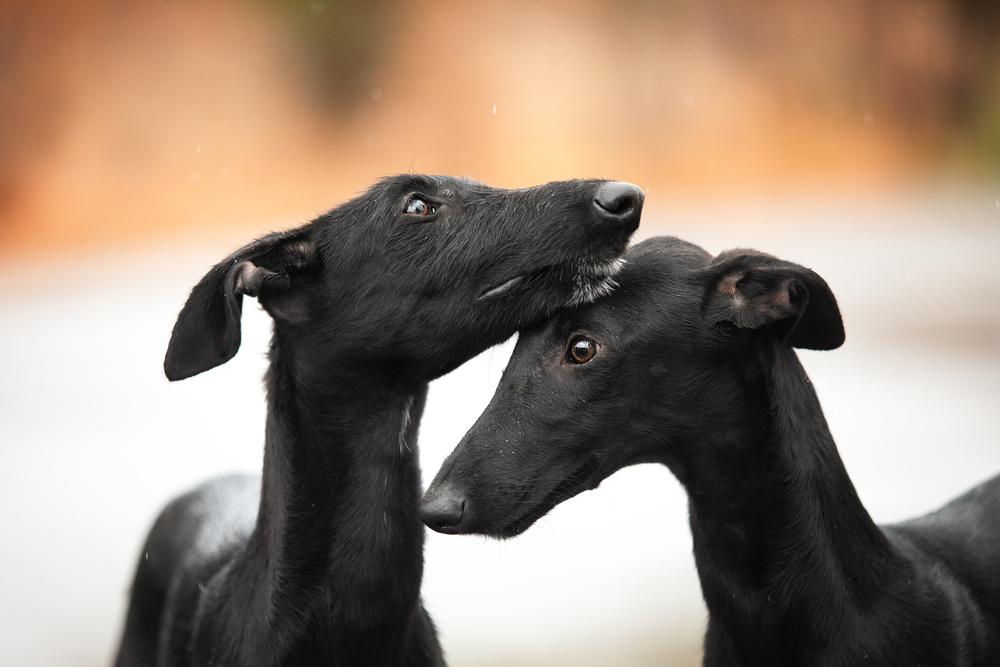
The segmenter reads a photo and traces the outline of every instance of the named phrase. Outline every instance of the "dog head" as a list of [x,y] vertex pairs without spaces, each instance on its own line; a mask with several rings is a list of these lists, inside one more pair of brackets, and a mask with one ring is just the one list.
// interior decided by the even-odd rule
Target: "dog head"
[[638,224],[644,196],[634,185],[602,181],[567,181],[516,190],[494,188],[465,179],[438,176],[398,175],[381,180],[368,191],[295,230],[268,235],[242,248],[218,264],[194,287],[173,329],[164,366],[170,380],[184,379],[228,361],[239,350],[242,296],[256,296],[275,321],[276,346],[295,345],[318,373],[330,368],[357,370],[359,375],[384,374],[401,383],[427,382],[561,307],[586,302],[608,292],[621,265],[620,258]]
[[666,463],[689,490],[696,472],[705,461],[739,460],[738,447],[750,440],[751,415],[765,409],[766,370],[774,355],[793,354],[789,348],[833,349],[845,340],[837,303],[825,281],[812,271],[756,251],[732,250],[714,258],[696,246],[671,238],[654,238],[636,246],[626,256],[628,264],[619,277],[620,289],[590,305],[558,312],[552,319],[523,331],[490,405],[444,464],[425,495],[420,515],[429,527],[444,533],[479,533],[500,537],[517,535],[559,503],[593,487],[622,467],[643,462]]

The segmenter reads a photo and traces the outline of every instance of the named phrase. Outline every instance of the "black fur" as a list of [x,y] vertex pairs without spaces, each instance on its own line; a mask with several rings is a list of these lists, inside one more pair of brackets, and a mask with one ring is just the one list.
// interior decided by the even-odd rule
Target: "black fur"
[[[589,488],[626,465],[652,461],[667,465],[687,490],[696,563],[709,615],[703,664],[710,666],[983,666],[1000,664],[1000,478],[995,478],[926,517],[879,529],[863,508],[841,461],[814,391],[791,346],[828,350],[843,343],[844,333],[835,298],[824,281],[812,271],[754,251],[731,251],[714,258],[697,247],[675,239],[657,237],[630,250],[619,290],[591,305],[567,311],[523,332],[490,406],[444,464],[424,498],[420,516],[437,531],[509,537],[523,531],[555,505]],[[598,354],[585,363],[574,363],[569,349],[580,339],[595,341]]]
[[117,665],[441,665],[442,656],[431,622],[420,605],[423,529],[417,515],[421,493],[415,441],[429,381],[568,303],[586,301],[607,290],[641,211],[642,193],[636,186],[598,181],[559,182],[522,190],[501,190],[463,179],[405,175],[385,179],[363,194],[296,230],[269,235],[243,248],[214,267],[193,290],[174,327],[164,366],[170,380],[182,379],[224,363],[238,351],[242,295],[256,296],[275,321],[266,383],[268,404],[263,477],[233,477],[212,481],[171,503],[156,522],[139,563]]

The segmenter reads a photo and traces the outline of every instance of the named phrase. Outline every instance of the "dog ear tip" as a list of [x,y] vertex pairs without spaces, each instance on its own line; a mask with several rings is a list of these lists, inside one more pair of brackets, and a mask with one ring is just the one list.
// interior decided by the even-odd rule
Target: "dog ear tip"
[[192,359],[191,355],[185,353],[184,348],[169,344],[164,360],[163,369],[165,375],[169,381],[174,382],[188,378],[212,367],[211,364],[207,366],[198,359]]
[[169,381],[173,382],[186,379],[212,369],[229,361],[235,356],[239,348],[239,344],[237,340],[235,344],[228,346],[225,350],[212,355],[196,352],[192,354],[186,354],[181,350],[175,350],[169,346],[165,357],[163,367],[164,373]]
[[846,333],[843,321],[838,314],[828,331],[825,350],[833,350],[842,346],[846,340]]
[[169,382],[174,382],[184,380],[211,369],[220,364],[199,365],[189,364],[174,364],[172,365],[164,364],[164,373]]
[[843,345],[846,339],[845,333],[841,330],[840,332],[830,334],[824,337],[818,339],[798,341],[793,339],[786,341],[789,346],[802,349],[808,349],[820,351],[829,351],[837,349]]
[[173,382],[185,379],[195,374],[195,372],[190,372],[190,369],[183,368],[183,365],[178,363],[168,355],[164,362],[163,369],[165,375],[170,382]]

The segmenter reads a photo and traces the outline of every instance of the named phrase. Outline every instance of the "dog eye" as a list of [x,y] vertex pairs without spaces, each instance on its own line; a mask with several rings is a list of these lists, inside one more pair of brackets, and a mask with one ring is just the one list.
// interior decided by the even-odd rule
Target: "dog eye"
[[583,364],[588,362],[596,356],[598,349],[596,342],[586,337],[578,337],[570,345],[568,352],[568,358],[571,363],[578,364]]
[[423,216],[429,215],[437,211],[435,207],[420,199],[414,198],[409,201],[405,209],[407,214]]

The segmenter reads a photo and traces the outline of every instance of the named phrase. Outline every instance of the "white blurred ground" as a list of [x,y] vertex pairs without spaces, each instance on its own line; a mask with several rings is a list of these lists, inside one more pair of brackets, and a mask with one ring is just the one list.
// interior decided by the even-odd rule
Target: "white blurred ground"
[[[201,376],[171,386],[159,370],[170,328],[188,290],[212,264],[248,238],[170,242],[125,255],[100,254],[0,267],[0,648],[0,665],[108,665],[118,639],[128,587],[141,541],[164,502],[209,476],[236,470],[255,471],[261,466],[263,403],[260,380],[269,324],[262,311],[246,308],[243,346],[236,360]],[[849,338],[840,351],[802,353],[847,466],[866,506],[877,521],[890,522],[927,511],[1000,470],[1000,204],[1000,188],[843,200],[822,197],[692,208],[659,207],[651,195],[640,234],[672,233],[716,251],[739,245],[753,246],[811,267],[828,280],[840,302]],[[666,469],[646,466],[619,472],[594,491],[561,506],[520,538],[504,543],[428,534],[424,596],[453,667],[508,665],[698,665],[705,614],[690,553],[684,494]],[[433,385],[420,437],[426,480],[487,403],[510,349],[509,345],[487,353]]]

